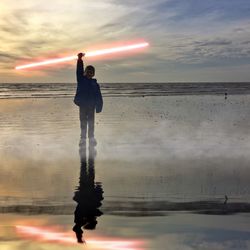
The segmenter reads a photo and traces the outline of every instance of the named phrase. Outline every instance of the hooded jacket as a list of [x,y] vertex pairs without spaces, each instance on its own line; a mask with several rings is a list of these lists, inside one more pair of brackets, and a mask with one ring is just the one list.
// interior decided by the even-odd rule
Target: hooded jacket
[[96,79],[89,79],[85,76],[84,75],[84,65],[82,59],[78,59],[77,62],[76,76],[77,78],[77,88],[76,93],[74,99],[74,103],[78,106],[90,107],[94,107],[95,108],[97,113],[101,112],[103,107],[103,100],[99,84],[98,84]]

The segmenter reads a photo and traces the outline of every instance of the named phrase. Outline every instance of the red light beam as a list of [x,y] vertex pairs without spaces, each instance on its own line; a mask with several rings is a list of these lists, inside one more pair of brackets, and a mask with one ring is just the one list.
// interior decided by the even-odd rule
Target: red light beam
[[[50,229],[38,227],[24,226],[20,225],[16,225],[15,227],[18,234],[24,237],[25,238],[34,239],[40,241],[45,241],[63,244],[76,244],[76,238],[71,235],[72,234],[62,232],[58,232],[50,228]],[[111,239],[97,238],[93,239],[93,238],[85,242],[89,246],[94,249],[99,248],[97,249],[110,250],[142,250],[143,248],[142,249],[143,242],[138,240],[127,240],[112,238]]]
[[[93,57],[103,55],[116,53],[121,52],[129,51],[137,49],[145,48],[145,47],[149,46],[149,43],[145,42],[141,43],[140,43],[123,46],[116,47],[99,50],[87,52],[85,53],[85,57]],[[44,61],[27,64],[18,66],[15,67],[16,70],[27,69],[25,68],[30,68],[47,65],[51,64],[55,64],[69,61],[77,59],[77,56],[70,56],[61,58],[46,60]]]

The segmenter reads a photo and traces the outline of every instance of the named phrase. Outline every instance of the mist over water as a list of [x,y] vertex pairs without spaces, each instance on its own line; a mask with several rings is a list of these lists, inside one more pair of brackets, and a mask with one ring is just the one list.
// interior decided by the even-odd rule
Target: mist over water
[[[96,231],[84,231],[84,240],[98,239],[139,241],[141,245],[137,249],[166,249],[166,241],[170,249],[249,249],[250,235],[249,231],[250,191],[249,152],[250,148],[249,137],[250,97],[247,84],[214,84],[179,84],[175,85],[153,84],[103,84],[104,106],[103,112],[96,115],[96,125],[95,129],[97,142],[96,154],[91,163],[94,175],[91,180],[92,185],[97,184],[104,199],[99,195],[99,203],[93,205],[102,212],[98,214]],[[26,225],[62,233],[75,242],[75,236],[72,230],[74,223],[74,211],[79,211],[80,219],[87,203],[82,202],[76,194],[89,197],[85,190],[83,166],[90,162],[84,162],[79,154],[80,124],[78,107],[73,104],[74,85],[66,84],[26,84],[2,85],[0,87],[0,215],[2,224],[0,228],[0,248],[17,250],[22,249],[52,249],[77,248],[76,245],[66,246],[59,242],[42,240],[38,241],[33,237],[23,239],[15,230],[15,225]],[[87,244],[85,249],[93,249]],[[100,246],[94,249],[104,249]]]
[[[227,99],[222,95],[205,95],[153,96],[135,97],[118,95],[114,97],[108,95],[104,97],[105,104],[103,113],[96,115],[96,137],[98,141],[96,165],[96,173],[98,180],[105,184],[105,201],[130,200],[187,201],[217,199],[224,201],[224,196],[228,195],[231,200],[248,202],[250,189],[248,184],[249,180],[249,140],[248,135],[249,107],[250,99],[248,95],[228,95]],[[72,190],[76,184],[79,172],[79,166],[78,143],[80,134],[78,108],[73,103],[71,98],[35,98],[17,99],[1,99],[1,151],[2,167],[1,184],[2,196],[18,198],[18,202],[28,202],[38,197],[47,202],[59,202],[71,204]]]

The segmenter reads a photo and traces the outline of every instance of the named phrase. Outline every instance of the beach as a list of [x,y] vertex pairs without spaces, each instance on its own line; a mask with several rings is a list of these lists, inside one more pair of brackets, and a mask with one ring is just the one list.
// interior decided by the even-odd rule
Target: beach
[[[181,85],[158,88],[153,85],[142,84],[104,85],[104,111],[96,116],[95,132],[97,141],[96,154],[94,160],[95,182],[99,183],[103,191],[103,199],[100,209],[104,214],[98,218],[97,230],[84,232],[86,242],[94,237],[101,238],[135,240],[138,244],[133,249],[250,249],[249,218],[250,205],[249,136],[250,98],[248,85],[220,84],[211,85]],[[72,199],[79,182],[81,163],[79,152],[80,129],[78,108],[72,101],[74,86],[52,84],[37,86],[32,90],[28,84],[23,88],[1,86],[0,113],[1,138],[0,142],[1,176],[0,174],[1,249],[32,249],[37,248],[42,249],[73,248],[66,244],[47,239],[37,241],[35,236],[28,235],[24,237],[15,230],[16,225],[51,228],[75,237],[71,229],[74,223],[74,210],[77,203]],[[170,248],[164,248],[167,240]],[[93,249],[105,249],[96,245]],[[73,247],[79,248],[76,242]],[[87,244],[90,250],[94,247]]]

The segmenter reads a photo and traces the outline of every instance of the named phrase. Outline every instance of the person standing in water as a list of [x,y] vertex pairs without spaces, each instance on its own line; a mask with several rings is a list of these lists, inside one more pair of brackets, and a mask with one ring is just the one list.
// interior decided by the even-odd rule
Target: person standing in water
[[81,132],[80,145],[82,146],[86,146],[87,130],[88,129],[89,146],[96,146],[97,142],[94,135],[95,119],[95,113],[101,113],[103,106],[103,100],[99,85],[96,79],[93,78],[95,74],[95,68],[91,65],[86,66],[84,71],[84,64],[82,58],[86,54],[82,53],[79,53],[78,56],[76,71],[77,83],[77,88],[76,93],[74,99],[74,103],[79,107],[79,111]]

